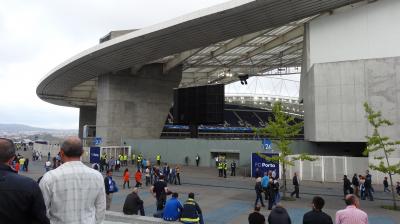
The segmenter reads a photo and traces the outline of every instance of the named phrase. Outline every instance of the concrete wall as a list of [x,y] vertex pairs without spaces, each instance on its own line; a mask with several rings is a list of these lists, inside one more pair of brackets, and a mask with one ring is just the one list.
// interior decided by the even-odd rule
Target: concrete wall
[[97,110],[96,107],[80,107],[79,116],[79,131],[78,135],[82,140],[83,136],[83,126],[86,125],[96,125],[96,114]]
[[[250,163],[250,156],[252,152],[263,151],[261,140],[216,140],[194,139],[124,139],[125,142],[132,147],[132,151],[136,153],[141,152],[146,159],[155,160],[155,157],[159,152],[162,157],[162,161],[177,164],[184,164],[186,155],[189,157],[191,166],[195,164],[195,157],[198,152],[200,159],[200,166],[210,167],[215,165],[214,158],[211,157],[212,153],[216,151],[225,152],[236,152],[240,153],[240,158],[238,162],[239,166],[249,167]],[[356,144],[342,143],[315,143],[304,141],[295,141],[291,146],[294,153],[300,153],[305,152],[318,155],[345,155],[349,156],[354,155],[360,155],[358,153],[360,146]],[[272,145],[272,149],[276,151],[277,150],[274,142]]]
[[120,212],[108,211],[106,211],[105,219],[104,224],[110,224],[114,223],[121,224],[155,224],[177,224],[181,222],[164,221],[163,219],[150,217],[146,216],[132,215],[126,215]]
[[131,70],[114,74],[101,75],[98,79],[96,137],[102,137],[104,145],[121,145],[121,139],[126,138],[159,138],[161,132],[166,118],[173,101],[173,88],[177,87],[181,79],[181,67],[177,67],[173,69],[167,74],[163,74],[163,64],[154,64],[145,66],[135,74],[131,74]]
[[358,7],[356,3],[346,8],[347,9],[335,10],[332,14],[316,18],[310,22],[310,66],[317,63],[377,58],[392,57],[400,56],[400,29],[398,29],[398,21],[400,21],[400,1],[396,0],[382,0],[367,4],[363,3]]
[[309,84],[304,102],[305,108],[305,139],[318,142],[324,141],[351,142],[366,142],[365,136],[372,134],[364,112],[363,103],[367,101],[377,110],[382,111],[383,116],[395,123],[394,126],[385,128],[381,130],[383,134],[393,138],[398,138],[400,135],[400,57],[388,58],[350,61],[316,64],[310,69],[307,75],[307,80]]

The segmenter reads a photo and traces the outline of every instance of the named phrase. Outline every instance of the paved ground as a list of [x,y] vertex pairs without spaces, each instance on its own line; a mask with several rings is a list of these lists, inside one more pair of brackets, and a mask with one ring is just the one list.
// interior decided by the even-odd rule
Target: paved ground
[[[254,185],[254,179],[243,177],[229,177],[225,179],[216,177],[217,171],[210,168],[204,168],[190,167],[182,166],[182,185],[168,185],[169,189],[179,193],[179,197],[182,202],[186,200],[188,192],[195,192],[195,198],[201,206],[204,214],[205,222],[219,224],[225,223],[240,224],[247,223],[247,218],[253,207],[255,198]],[[339,209],[345,207],[342,197],[342,184],[331,183],[302,182],[300,188],[301,198],[295,201],[282,202],[289,212],[293,224],[302,223],[302,217],[304,213],[310,210],[310,204],[311,200],[314,195],[321,195],[326,201],[326,205],[323,210],[329,214],[334,220],[335,212]],[[391,205],[390,194],[381,191],[382,186],[375,186],[376,191],[375,195],[376,199],[374,202],[366,201],[361,202],[362,209],[368,213],[371,224],[389,224],[400,223],[400,212],[387,210],[380,208],[381,205]],[[123,204],[126,196],[130,191],[130,189],[122,189],[122,173],[114,173],[114,178],[120,186],[120,192],[114,194],[111,210],[116,211],[122,211]],[[144,186],[139,193],[140,197],[144,200],[146,215],[151,216],[155,211],[155,200],[149,192],[149,187]],[[39,178],[44,173],[44,161],[40,162],[31,162],[29,173],[21,173],[35,179]],[[262,213],[267,217],[269,213],[268,209],[263,208]],[[130,169],[132,174],[134,169]]]

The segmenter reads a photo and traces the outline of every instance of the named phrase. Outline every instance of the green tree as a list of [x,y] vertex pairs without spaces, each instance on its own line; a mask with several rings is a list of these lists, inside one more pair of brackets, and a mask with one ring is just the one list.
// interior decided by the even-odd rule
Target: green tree
[[394,124],[392,122],[382,117],[381,112],[379,111],[374,111],[372,107],[365,101],[364,107],[368,121],[373,129],[371,136],[366,136],[367,140],[367,146],[364,152],[364,155],[368,155],[370,153],[375,153],[374,159],[380,161],[376,164],[370,164],[369,167],[373,170],[375,170],[383,173],[389,175],[392,192],[393,208],[397,209],[394,187],[392,177],[391,175],[400,174],[400,162],[396,164],[392,164],[389,160],[389,155],[396,150],[397,145],[400,145],[400,141],[392,141],[389,137],[380,135],[379,129],[385,127],[391,126]]
[[297,136],[301,132],[304,122],[295,121],[294,117],[289,115],[283,111],[283,107],[280,101],[274,104],[272,110],[273,114],[273,118],[270,118],[265,128],[255,129],[256,133],[261,134],[267,134],[272,140],[272,141],[276,146],[279,151],[279,155],[271,157],[268,157],[260,153],[257,153],[258,155],[266,160],[273,162],[278,162],[282,167],[282,173],[283,187],[284,189],[283,194],[283,198],[286,198],[287,185],[286,176],[287,166],[294,166],[294,162],[297,160],[307,160],[311,161],[316,160],[304,153],[294,157],[288,157],[293,154],[291,148],[288,146],[293,142],[293,138]]

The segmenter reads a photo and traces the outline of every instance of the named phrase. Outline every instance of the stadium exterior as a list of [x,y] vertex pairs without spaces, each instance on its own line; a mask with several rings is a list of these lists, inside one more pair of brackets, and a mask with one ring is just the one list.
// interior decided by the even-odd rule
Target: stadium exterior
[[[351,148],[352,144],[365,143],[365,138],[371,131],[366,120],[362,104],[367,101],[396,124],[381,131],[386,135],[395,139],[400,137],[400,41],[400,30],[396,28],[400,19],[400,2],[395,0],[364,1],[356,0],[300,0],[292,1],[270,0],[235,0],[196,12],[159,24],[138,30],[112,32],[103,38],[101,43],[73,57],[55,68],[42,80],[37,88],[37,95],[43,100],[54,104],[80,108],[80,134],[84,124],[96,124],[97,136],[102,137],[104,145],[134,144],[142,139],[155,139],[159,137],[172,102],[172,88],[222,83],[228,84],[239,80],[239,76],[247,74],[253,76],[271,75],[273,69],[287,70],[292,67],[301,66],[300,101],[303,105],[305,126],[305,149],[311,145],[322,155],[325,148],[340,147],[347,144]],[[400,155],[394,155],[392,160],[399,160]]]

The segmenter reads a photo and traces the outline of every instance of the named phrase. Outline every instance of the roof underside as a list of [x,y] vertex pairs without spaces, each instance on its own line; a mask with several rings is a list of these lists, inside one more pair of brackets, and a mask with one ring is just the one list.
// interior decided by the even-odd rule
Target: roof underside
[[244,0],[230,2],[147,28],[129,33],[120,37],[102,43],[76,56],[54,69],[37,87],[37,93],[40,98],[48,102],[60,105],[77,107],[86,106],[95,106],[97,94],[97,76],[103,74],[112,74],[125,69],[129,69],[133,72],[150,63],[164,63],[165,72],[178,65],[183,64],[183,76],[180,87],[203,85],[211,83],[229,83],[237,81],[240,75],[270,75],[274,69],[280,68],[278,72],[285,73],[285,67],[300,67],[302,60],[302,55],[304,24],[324,12],[359,1],[341,0],[260,0],[256,1]]

